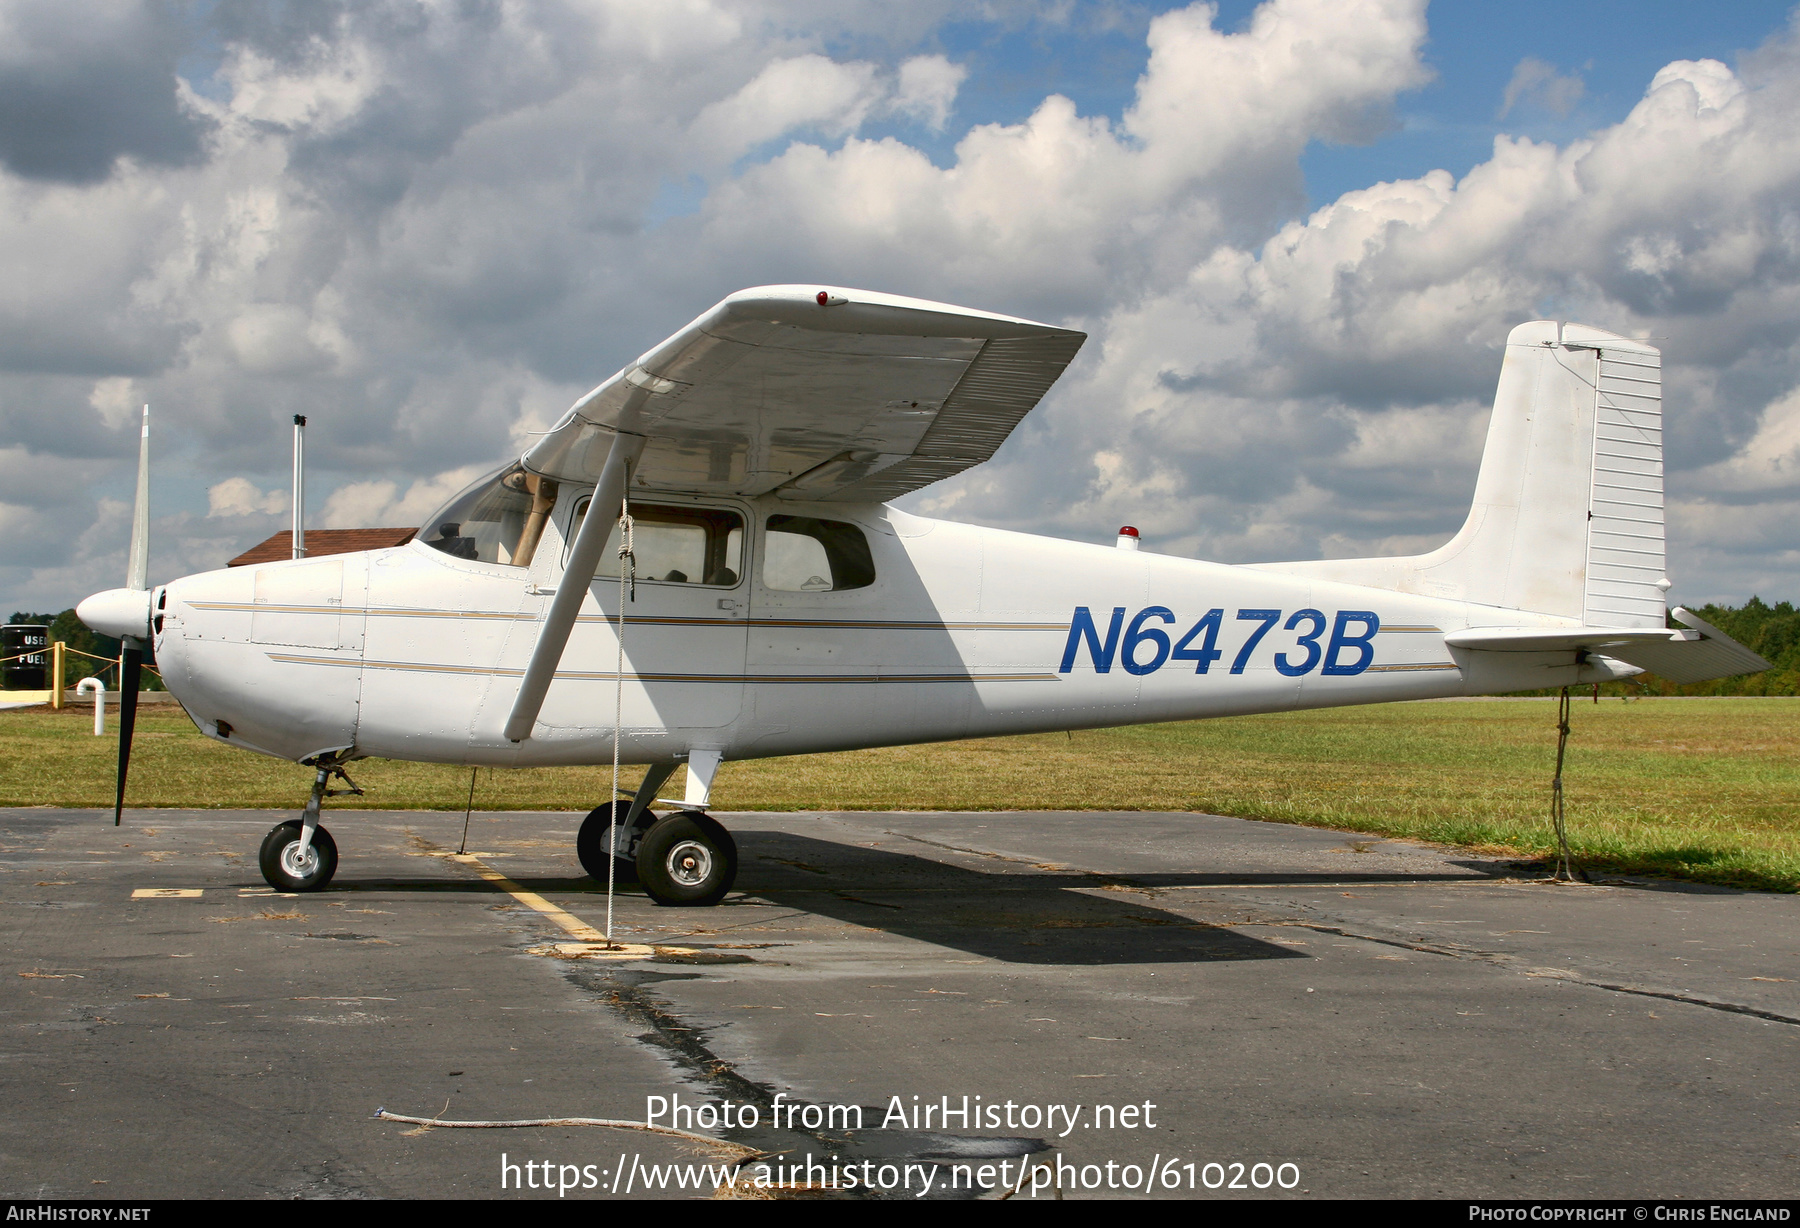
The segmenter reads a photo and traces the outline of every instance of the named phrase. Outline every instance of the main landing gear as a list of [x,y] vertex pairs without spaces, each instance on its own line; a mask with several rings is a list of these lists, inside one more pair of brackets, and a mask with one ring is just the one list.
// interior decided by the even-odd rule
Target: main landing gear
[[[336,761],[318,760],[313,787],[301,819],[286,821],[275,826],[263,840],[259,854],[259,865],[266,881],[278,891],[292,893],[316,892],[324,889],[332,879],[338,864],[337,848],[329,832],[319,825],[321,802],[326,797],[362,793]],[[327,784],[334,775],[343,780],[347,788],[340,790],[327,789]]]
[[[631,802],[618,801],[595,808],[585,819],[578,834],[577,852],[584,869],[598,882],[607,882],[609,858],[615,883],[637,880],[654,903],[666,906],[708,906],[718,903],[732,886],[738,867],[738,852],[729,832],[701,809],[688,809],[659,816],[648,810],[656,792],[674,770],[675,764],[653,765]],[[717,756],[703,758],[699,753],[692,756],[686,804],[705,807]],[[614,847],[607,848],[610,833]]]

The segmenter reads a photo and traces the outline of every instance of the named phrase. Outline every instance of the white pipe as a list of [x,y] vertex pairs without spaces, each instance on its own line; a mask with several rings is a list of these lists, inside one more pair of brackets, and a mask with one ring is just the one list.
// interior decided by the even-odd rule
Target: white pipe
[[77,695],[93,694],[95,698],[94,727],[94,736],[102,736],[104,732],[105,702],[106,689],[103,681],[96,677],[89,677],[80,680],[75,688]]
[[307,420],[304,415],[293,415],[294,431],[293,482],[291,544],[293,559],[305,558],[306,554],[304,535],[304,430]]

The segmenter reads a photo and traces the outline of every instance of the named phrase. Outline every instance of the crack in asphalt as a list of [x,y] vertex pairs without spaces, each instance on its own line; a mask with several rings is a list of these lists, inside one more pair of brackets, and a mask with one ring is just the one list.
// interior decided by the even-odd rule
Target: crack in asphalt
[[1519,957],[1507,953],[1468,948],[1459,949],[1417,940],[1405,940],[1361,933],[1341,927],[1297,920],[1256,922],[1251,924],[1292,927],[1429,954],[1506,968],[1523,975],[1556,980],[1619,993],[1676,1002],[1800,1027],[1800,1019],[1741,1004],[1689,994],[1593,980],[1565,970],[1536,967],[1521,969],[1508,966],[1519,963]]

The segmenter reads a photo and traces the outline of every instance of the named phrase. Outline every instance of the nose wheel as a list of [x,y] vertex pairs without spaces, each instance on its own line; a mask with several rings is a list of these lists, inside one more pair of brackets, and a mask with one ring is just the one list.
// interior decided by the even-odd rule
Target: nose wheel
[[639,843],[636,861],[637,878],[654,903],[666,906],[707,906],[717,904],[734,883],[739,861],[734,839],[719,823],[700,811],[683,811],[660,818],[646,831]]
[[320,891],[329,884],[337,868],[338,854],[331,834],[322,827],[315,827],[310,841],[302,848],[302,822],[291,820],[277,825],[265,837],[259,853],[259,864],[265,880],[278,891],[302,893]]
[[[324,798],[348,793],[362,794],[333,757],[314,760],[315,782],[301,818],[277,824],[264,838],[259,853],[259,866],[266,881],[279,892],[316,892],[324,889],[332,879],[338,864],[338,852],[330,833],[318,823]],[[343,780],[348,787],[343,790],[331,790],[327,786],[333,776]]]

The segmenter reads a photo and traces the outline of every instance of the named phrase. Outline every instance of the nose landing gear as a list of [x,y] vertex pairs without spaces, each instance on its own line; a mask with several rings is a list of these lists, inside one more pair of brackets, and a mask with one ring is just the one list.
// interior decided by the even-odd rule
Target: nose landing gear
[[[321,759],[315,762],[316,777],[301,820],[289,820],[275,826],[263,840],[259,853],[259,866],[266,881],[278,891],[300,893],[324,890],[334,876],[338,861],[337,848],[329,832],[318,824],[323,798],[364,792],[348,777],[339,761]],[[329,790],[326,785],[334,775],[343,780],[347,789]]]

